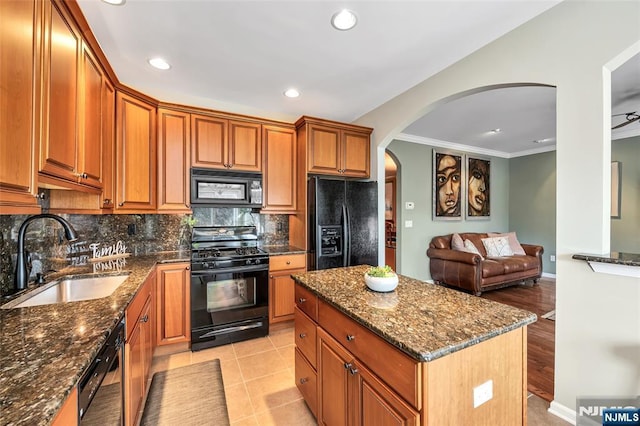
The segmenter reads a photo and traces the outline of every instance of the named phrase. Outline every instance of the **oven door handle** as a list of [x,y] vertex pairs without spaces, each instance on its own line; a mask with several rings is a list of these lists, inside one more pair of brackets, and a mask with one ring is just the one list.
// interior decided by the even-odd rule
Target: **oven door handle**
[[234,267],[217,269],[213,269],[202,271],[194,271],[192,266],[191,274],[193,277],[202,276],[216,274],[233,273],[238,272],[249,272],[264,271],[268,271],[268,265],[258,265]]

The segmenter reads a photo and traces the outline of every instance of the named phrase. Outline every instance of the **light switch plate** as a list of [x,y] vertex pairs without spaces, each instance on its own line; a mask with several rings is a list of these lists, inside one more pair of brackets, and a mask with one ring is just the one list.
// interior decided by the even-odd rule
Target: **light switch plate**
[[413,226],[413,221],[411,220],[405,220],[405,228],[412,228]]
[[413,210],[415,206],[414,203],[415,202],[406,202],[405,205],[406,210]]

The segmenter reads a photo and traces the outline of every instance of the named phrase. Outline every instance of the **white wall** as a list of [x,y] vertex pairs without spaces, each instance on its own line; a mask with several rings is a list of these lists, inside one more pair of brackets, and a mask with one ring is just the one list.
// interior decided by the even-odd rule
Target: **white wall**
[[[640,50],[640,1],[573,1],[567,0],[448,68],[358,119],[357,123],[375,128],[372,141],[377,148],[377,167],[381,170],[385,146],[409,124],[450,97],[457,97],[479,88],[501,84],[538,83],[557,86],[557,295],[555,403],[575,410],[575,397],[582,395],[640,395],[640,284],[637,279],[593,273],[586,263],[570,259],[574,253],[605,253],[609,252],[610,132],[610,71]],[[385,179],[378,172],[378,183]]]

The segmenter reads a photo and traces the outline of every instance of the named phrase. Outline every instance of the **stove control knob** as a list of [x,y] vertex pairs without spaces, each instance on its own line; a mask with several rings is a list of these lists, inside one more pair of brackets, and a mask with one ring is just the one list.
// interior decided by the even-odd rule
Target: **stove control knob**
[[203,268],[206,268],[204,269],[208,268],[209,264],[208,266],[208,263],[204,262],[205,263],[202,263]]
[[245,262],[246,265],[251,265],[252,263],[251,259],[247,259]]

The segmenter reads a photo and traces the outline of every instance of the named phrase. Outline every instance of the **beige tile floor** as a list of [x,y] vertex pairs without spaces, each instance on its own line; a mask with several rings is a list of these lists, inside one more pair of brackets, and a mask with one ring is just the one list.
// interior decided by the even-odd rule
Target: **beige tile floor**
[[[273,331],[266,337],[195,352],[186,351],[154,357],[152,373],[215,359],[220,359],[229,416],[232,426],[259,425],[298,426],[317,425],[295,384],[294,375],[294,331],[292,326]],[[557,426],[569,424],[546,412],[549,403],[532,394],[528,400],[528,426]]]

